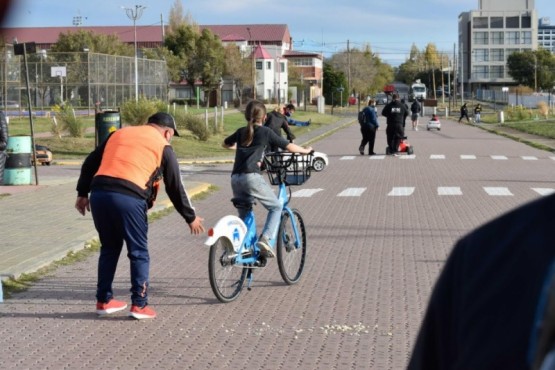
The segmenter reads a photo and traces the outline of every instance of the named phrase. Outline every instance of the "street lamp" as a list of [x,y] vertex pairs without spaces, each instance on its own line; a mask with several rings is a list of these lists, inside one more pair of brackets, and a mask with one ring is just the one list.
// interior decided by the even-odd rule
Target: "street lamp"
[[134,35],[134,63],[135,95],[135,101],[138,102],[138,70],[137,47],[136,23],[136,21],[142,16],[142,12],[147,7],[140,5],[135,5],[135,8],[124,8],[128,17],[133,21]]

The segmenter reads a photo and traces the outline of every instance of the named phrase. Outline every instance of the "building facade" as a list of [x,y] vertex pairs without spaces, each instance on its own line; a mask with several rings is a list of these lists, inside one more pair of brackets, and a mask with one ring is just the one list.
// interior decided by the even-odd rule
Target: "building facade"
[[514,81],[508,73],[506,64],[509,56],[514,52],[528,50],[536,50],[538,46],[538,19],[534,0],[478,0],[479,6],[477,10],[461,13],[458,22],[458,43],[459,47],[458,66],[458,81],[465,94],[472,93],[478,89],[500,89],[504,86],[514,85]]
[[543,17],[539,19],[538,34],[538,47],[540,47],[550,51],[550,52],[555,54],[555,25],[551,25],[550,17]]

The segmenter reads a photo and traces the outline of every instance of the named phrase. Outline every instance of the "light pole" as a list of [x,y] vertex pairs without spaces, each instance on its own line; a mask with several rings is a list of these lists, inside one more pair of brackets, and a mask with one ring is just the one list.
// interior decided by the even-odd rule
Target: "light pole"
[[136,23],[136,21],[142,16],[142,12],[147,7],[140,5],[135,5],[135,8],[125,8],[126,13],[129,18],[133,21],[134,35],[134,68],[135,90],[135,101],[138,102],[138,70],[137,47]]
[[253,79],[253,99],[256,99],[256,74],[255,61],[255,57],[254,53],[255,53],[254,45],[252,40],[252,36],[251,32],[250,27],[245,28],[247,29],[249,36],[249,41],[251,44],[251,59],[252,69],[253,75],[252,73]]
[[45,49],[41,49],[39,53],[40,57],[40,81],[39,94],[41,101],[41,110],[44,111],[44,101],[45,93],[43,83],[43,60],[46,60],[47,56],[47,52]]

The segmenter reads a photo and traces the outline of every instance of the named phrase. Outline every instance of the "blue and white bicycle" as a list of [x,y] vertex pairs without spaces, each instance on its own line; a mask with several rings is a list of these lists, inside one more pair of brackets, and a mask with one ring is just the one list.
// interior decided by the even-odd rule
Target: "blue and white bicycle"
[[[266,258],[256,245],[258,238],[255,217],[253,210],[253,204],[240,204],[234,203],[235,207],[246,207],[248,213],[244,220],[234,215],[229,215],[222,218],[208,232],[209,237],[204,243],[210,247],[209,260],[209,278],[212,290],[219,301],[226,303],[235,300],[242,291],[246,279],[247,289],[250,290],[254,270],[265,266],[267,262]],[[297,283],[301,278],[305,266],[307,246],[305,225],[300,212],[296,209],[289,207],[292,185],[301,185],[310,178],[312,159],[312,154],[306,155],[295,154],[287,152],[275,152],[266,154],[264,161],[266,165],[266,169],[271,185],[278,185],[278,197],[283,205],[282,213],[277,238],[270,240],[271,245],[277,252],[277,260],[280,273],[285,283],[291,285]]]

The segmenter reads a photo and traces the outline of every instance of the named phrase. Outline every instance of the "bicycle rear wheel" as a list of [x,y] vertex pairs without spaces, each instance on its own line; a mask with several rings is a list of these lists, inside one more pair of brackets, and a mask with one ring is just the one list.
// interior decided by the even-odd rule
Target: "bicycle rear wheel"
[[209,278],[211,287],[213,292],[219,301],[225,303],[231,302],[237,298],[241,291],[247,274],[247,269],[235,263],[235,252],[228,239],[224,238],[219,238],[210,248],[208,268],[209,268]]
[[[304,268],[306,257],[306,248],[307,250],[305,227],[304,222],[300,213],[297,209],[292,209],[293,219],[288,212],[283,212],[277,240],[277,260],[280,273],[284,281],[290,285],[297,283],[301,278]],[[295,248],[295,237],[293,225],[294,223],[299,234],[299,246]]]

